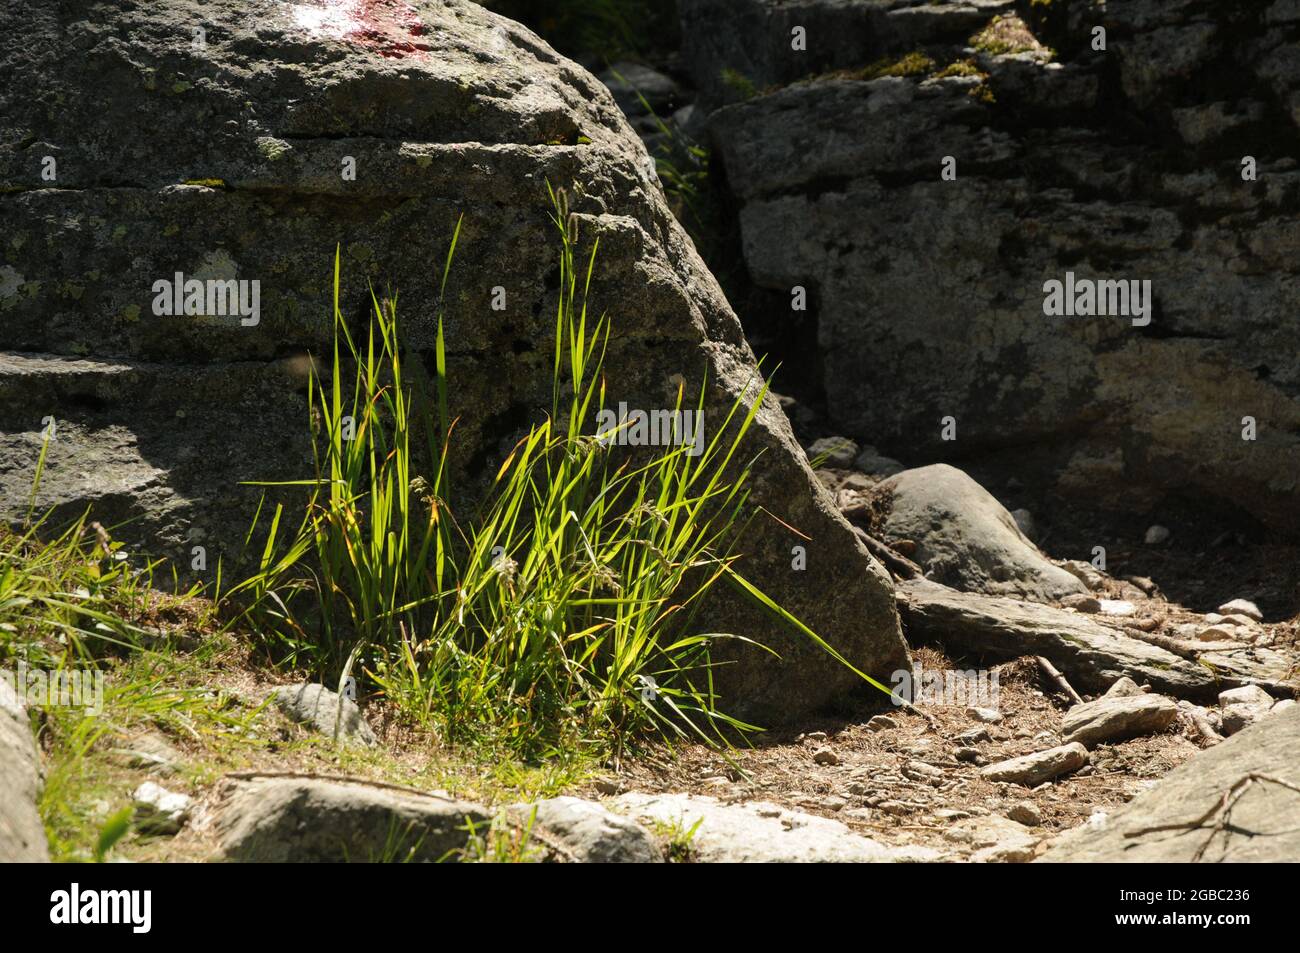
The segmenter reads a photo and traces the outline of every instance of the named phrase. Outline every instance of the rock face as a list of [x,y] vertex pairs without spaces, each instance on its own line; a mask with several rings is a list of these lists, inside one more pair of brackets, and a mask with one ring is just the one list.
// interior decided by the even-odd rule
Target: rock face
[[[128,519],[138,545],[191,562],[193,546],[205,546],[209,576],[222,556],[231,572],[259,493],[239,481],[300,479],[313,473],[305,423],[306,354],[329,355],[333,255],[342,246],[342,309],[349,319],[365,320],[370,291],[402,293],[408,377],[432,368],[438,282],[453,226],[465,216],[445,301],[452,414],[459,419],[452,450],[465,510],[508,450],[550,403],[558,256],[546,184],[568,189],[583,257],[599,237],[600,253],[590,292],[594,309],[610,311],[614,329],[606,362],[610,400],[642,408],[672,407],[679,384],[706,389],[705,427],[754,382],[754,359],[720,290],[666,207],[649,158],[602,84],[528,31],[465,0],[395,0],[385,4],[279,3],[268,0],[170,0],[135,6],[18,0],[0,46],[0,228],[5,246],[0,278],[0,496],[9,517],[24,509],[42,436],[55,426],[38,504],[76,513],[89,503],[106,526]],[[907,665],[887,577],[857,541],[807,467],[774,398],[756,416],[748,456],[762,449],[752,497],[786,524],[761,517],[743,544],[750,576],[863,670],[878,675]],[[771,722],[828,702],[862,683],[815,648],[746,606],[718,604],[714,630],[740,633],[777,649],[781,663],[734,646],[744,663],[717,670],[729,712]],[[258,282],[259,311],[254,317],[159,316],[154,285],[180,274],[188,280]],[[808,570],[791,572],[791,547],[806,546]]]
[[1169,774],[1155,786],[1112,814],[1103,827],[1080,832],[1043,854],[1044,862],[1189,862],[1199,857],[1207,862],[1294,862],[1300,855],[1300,828],[1296,823],[1298,794],[1268,781],[1253,783],[1235,803],[1227,830],[1215,835],[1210,826],[1192,830],[1166,830],[1138,833],[1150,828],[1186,823],[1192,826],[1241,780],[1255,772],[1300,786],[1300,706],[1270,717],[1198,755]]
[[[1295,457],[1300,448],[1300,370],[1277,357],[1298,349],[1300,168],[1294,159],[1300,127],[1300,21],[1290,0],[1241,4],[1194,0],[1135,0],[1098,7],[1089,0],[1019,3],[1037,36],[1020,43],[968,42],[1004,5],[692,0],[682,12],[697,85],[716,88],[725,69],[749,74],[758,92],[811,73],[846,70],[758,95],[745,88],[708,120],[729,188],[738,197],[744,261],[754,284],[787,301],[794,285],[808,289],[832,427],[909,460],[979,459],[1097,503],[1147,508],[1165,493],[1218,500],[1293,531],[1300,528]],[[1081,280],[1150,281],[1149,314],[1104,314],[1045,314],[1046,281],[1066,282],[1068,273]],[[790,28],[807,27],[807,52],[791,50]],[[1107,28],[1106,52],[1089,47],[1094,24]],[[941,420],[954,417],[957,441],[944,442]],[[935,25],[935,32],[893,29],[903,22]],[[1257,427],[1256,440],[1242,440],[1248,416]],[[879,57],[891,57],[893,66],[863,70]],[[903,59],[919,48],[933,63]],[[948,156],[956,177],[940,178]]]
[[359,784],[302,778],[266,778],[240,784],[223,804],[216,817],[216,829],[224,855],[234,861],[271,863],[360,862],[401,859],[437,861],[466,845],[468,838],[467,822],[486,826],[490,819],[481,807],[449,798]]
[[1077,577],[1049,562],[1021,530],[1012,516],[991,494],[960,470],[942,463],[901,472],[880,484],[880,491],[888,494],[888,513],[881,528],[888,537],[913,540],[917,545],[911,558],[925,569],[927,578],[959,590],[1020,597],[1040,601],[1055,601],[1066,595],[1086,593],[1086,587]]
[[30,729],[25,708],[8,681],[0,678],[0,863],[49,861],[48,845],[42,822],[36,808],[39,779],[39,756]]
[[[915,0],[797,0],[678,0],[682,29],[682,52],[706,107],[744,100],[759,91],[816,74],[862,66],[899,49],[908,51],[929,43],[961,43],[995,14],[1012,12],[1015,0],[965,0],[953,3],[920,3]],[[807,36],[806,50],[792,50],[795,27],[803,27]]]

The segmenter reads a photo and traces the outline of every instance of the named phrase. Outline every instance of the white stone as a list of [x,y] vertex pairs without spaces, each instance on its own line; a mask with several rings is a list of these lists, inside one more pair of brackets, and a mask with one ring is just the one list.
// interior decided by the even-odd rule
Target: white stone
[[1258,622],[1263,621],[1263,615],[1254,602],[1238,598],[1230,601],[1218,607],[1218,612],[1225,615],[1236,614],[1243,615]]

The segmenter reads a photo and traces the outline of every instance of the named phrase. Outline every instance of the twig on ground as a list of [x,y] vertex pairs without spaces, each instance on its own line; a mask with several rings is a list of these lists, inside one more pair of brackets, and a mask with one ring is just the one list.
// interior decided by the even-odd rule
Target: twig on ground
[[1035,656],[1035,660],[1041,670],[1076,704],[1083,704],[1084,700],[1073,688],[1065,677],[1049,660],[1042,656]]

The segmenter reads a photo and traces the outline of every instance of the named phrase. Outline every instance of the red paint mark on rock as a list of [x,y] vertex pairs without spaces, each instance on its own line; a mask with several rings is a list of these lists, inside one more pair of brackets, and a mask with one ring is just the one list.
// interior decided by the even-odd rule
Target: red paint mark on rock
[[414,8],[402,0],[308,0],[294,6],[292,16],[296,25],[316,37],[347,42],[387,58],[401,58],[428,53],[430,44],[422,39],[428,31]]

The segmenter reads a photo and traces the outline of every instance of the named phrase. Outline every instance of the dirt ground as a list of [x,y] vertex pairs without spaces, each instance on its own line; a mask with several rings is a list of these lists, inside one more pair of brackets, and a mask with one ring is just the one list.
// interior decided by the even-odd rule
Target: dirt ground
[[[700,744],[657,751],[623,765],[617,781],[621,789],[650,792],[688,791],[728,802],[761,800],[838,820],[856,831],[888,845],[946,846],[943,835],[948,824],[965,817],[993,814],[1005,815],[1023,801],[1036,805],[1042,821],[1032,831],[1045,837],[1082,824],[1096,812],[1109,812],[1142,791],[1200,750],[1176,725],[1168,733],[1100,746],[1093,751],[1092,764],[1069,776],[1031,790],[1020,785],[990,782],[979,777],[980,766],[1059,745],[1061,716],[1070,703],[1061,692],[1048,692],[1031,658],[1002,665],[999,678],[1001,722],[982,725],[961,706],[925,708],[935,724],[899,708],[886,714],[897,726],[873,731],[860,719],[816,722],[800,732],[770,733],[752,748],[724,754]],[[922,648],[913,655],[925,670],[964,669],[967,663],[948,659],[935,649]],[[963,748],[979,751],[978,764],[958,760],[956,753]],[[983,728],[988,739],[971,742],[958,739],[962,733]],[[838,763],[818,764],[814,753],[829,747]],[[941,769],[933,777],[921,765]]]

